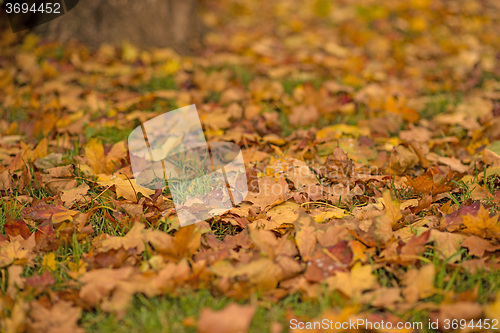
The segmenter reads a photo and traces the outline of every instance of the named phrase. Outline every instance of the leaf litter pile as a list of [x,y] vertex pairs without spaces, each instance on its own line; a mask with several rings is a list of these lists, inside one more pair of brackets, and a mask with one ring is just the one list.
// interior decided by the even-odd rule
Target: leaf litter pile
[[[83,332],[87,314],[97,311],[123,318],[130,310],[135,297],[188,296],[207,289],[213,296],[229,298],[230,304],[219,310],[204,308],[182,319],[182,329],[204,332],[243,332],[249,329],[257,308],[269,308],[292,295],[311,307],[327,296],[334,301],[319,314],[297,313],[291,308],[268,325],[273,333],[287,330],[289,320],[310,321],[325,319],[339,322],[363,318],[376,322],[403,322],[437,320],[445,331],[444,320],[500,320],[500,98],[499,4],[495,1],[366,0],[362,1],[224,1],[208,1],[201,17],[209,28],[202,53],[192,57],[180,56],[168,49],[141,50],[125,42],[120,48],[104,45],[94,52],[77,43],[62,45],[38,39],[35,35],[4,33],[0,40],[0,106],[0,190],[1,198],[0,233],[1,330],[7,332]],[[207,140],[233,142],[242,148],[250,192],[245,202],[221,215],[187,227],[179,227],[169,188],[160,193],[139,187],[133,178],[125,140],[132,129],[159,114],[196,103]],[[166,332],[171,318],[164,318]],[[462,330],[482,330],[474,326]]]

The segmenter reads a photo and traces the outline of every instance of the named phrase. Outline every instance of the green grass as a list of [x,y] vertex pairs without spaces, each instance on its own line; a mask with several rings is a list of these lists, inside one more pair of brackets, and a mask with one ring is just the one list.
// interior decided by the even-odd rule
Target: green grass
[[253,73],[247,68],[243,66],[235,65],[230,67],[234,74],[234,79],[235,77],[237,81],[241,82],[244,87],[247,88],[254,77]]
[[12,108],[7,108],[5,109],[1,112],[2,118],[7,120],[9,123],[13,122],[17,122],[26,121],[29,117],[29,112],[26,108],[18,107],[10,107]]
[[[138,332],[196,332],[196,327],[183,325],[183,319],[191,317],[195,323],[201,310],[206,307],[219,311],[232,302],[230,298],[213,296],[209,291],[205,290],[194,292],[186,290],[175,296],[168,296],[149,298],[139,295],[135,296],[131,307],[125,316],[119,319],[114,316],[100,311],[90,312],[85,312],[82,319],[83,327],[89,332],[121,332],[125,331]],[[250,332],[268,332],[273,322],[279,322],[284,329],[289,326],[286,317],[287,311],[292,310],[295,315],[311,319],[318,316],[325,310],[339,305],[339,295],[326,295],[317,301],[302,302],[298,294],[292,294],[277,302],[263,300],[250,302],[258,306],[250,326]],[[248,304],[248,302],[240,302],[240,304]]]
[[455,106],[459,104],[463,99],[463,94],[458,94],[443,93],[441,94],[431,94],[427,96],[428,100],[424,109],[420,112],[420,116],[425,119],[431,119],[437,115],[443,113],[447,112],[450,108]]
[[283,80],[282,85],[285,92],[290,95],[293,94],[294,89],[300,85],[303,84],[308,83],[312,83],[315,89],[317,90],[322,85],[323,81],[322,79],[318,78],[306,79],[302,79],[288,78]]
[[[187,322],[196,323],[201,310],[206,307],[219,311],[233,301],[229,298],[221,296],[214,296],[207,290],[192,291],[184,290],[175,296],[167,295],[161,297],[147,298],[141,295],[136,295],[132,304],[126,315],[120,319],[111,314],[107,314],[97,310],[84,313],[82,320],[83,327],[89,332],[115,332],[130,331],[153,332],[196,332],[196,327],[182,324],[184,319],[188,318]],[[258,306],[250,327],[250,332],[269,332],[272,323],[279,322],[282,326],[283,332],[288,332],[289,324],[287,314],[292,313],[297,317],[305,321],[321,319],[321,314],[327,310],[339,311],[347,304],[339,293],[327,293],[325,287],[321,285],[322,291],[317,300],[303,300],[299,294],[291,294],[276,302],[268,300],[257,295],[249,301],[239,302],[241,304],[254,304]],[[490,301],[491,296],[498,292],[500,285],[500,271],[481,271],[474,274],[470,274],[459,268],[450,268],[444,260],[439,259],[434,250],[428,250],[424,255],[436,266],[435,286],[441,290],[426,300],[434,302],[441,302],[444,297],[444,293],[451,291],[458,293],[478,288],[479,302],[484,303]],[[414,322],[423,322],[423,332],[438,332],[426,327],[430,313],[426,310],[413,309],[405,313],[398,314],[407,321]],[[390,272],[382,268],[374,272],[381,284],[386,287],[397,286],[396,272]],[[404,274],[404,268],[400,268],[397,274]],[[463,251],[463,256],[469,256]],[[363,306],[364,311],[369,309]]]
[[153,76],[153,78],[147,83],[141,86],[141,91],[146,92],[154,91],[159,90],[174,90],[178,89],[177,82],[176,84],[174,76]]
[[116,127],[99,127],[89,126],[85,128],[85,136],[87,141],[94,137],[100,139],[104,143],[115,143],[127,139],[133,128],[133,127],[130,128],[120,129]]

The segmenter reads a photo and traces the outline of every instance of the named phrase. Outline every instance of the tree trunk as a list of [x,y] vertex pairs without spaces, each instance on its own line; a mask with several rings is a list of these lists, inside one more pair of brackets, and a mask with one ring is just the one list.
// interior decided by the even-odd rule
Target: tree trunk
[[118,45],[125,41],[141,47],[173,47],[178,53],[189,54],[197,50],[201,46],[202,25],[197,12],[198,0],[80,0],[76,7],[60,17],[38,27],[33,30],[48,39],[66,42],[73,39],[93,47],[97,47],[102,43],[106,43]]

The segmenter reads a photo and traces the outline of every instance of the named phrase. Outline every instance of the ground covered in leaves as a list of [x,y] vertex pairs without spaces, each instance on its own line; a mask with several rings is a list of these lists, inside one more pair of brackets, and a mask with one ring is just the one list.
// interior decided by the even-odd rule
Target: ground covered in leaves
[[[0,323],[2,332],[65,332],[100,331],[203,332],[288,331],[290,323],[330,320],[334,323],[360,319],[390,323],[423,323],[423,328],[406,326],[403,331],[428,331],[428,320],[439,323],[433,329],[484,330],[500,319],[500,127],[499,4],[495,1],[394,0],[372,1],[227,1],[206,1],[202,19],[210,29],[200,56],[182,57],[167,49],[141,50],[127,43],[118,48],[105,45],[93,52],[78,44],[58,45],[29,35],[3,33],[0,40],[0,194]],[[188,104],[196,104],[208,141],[232,141],[242,148],[251,192],[243,203],[220,216],[180,229],[168,187],[161,194],[138,187],[131,173],[126,140],[131,130],[150,118]]]

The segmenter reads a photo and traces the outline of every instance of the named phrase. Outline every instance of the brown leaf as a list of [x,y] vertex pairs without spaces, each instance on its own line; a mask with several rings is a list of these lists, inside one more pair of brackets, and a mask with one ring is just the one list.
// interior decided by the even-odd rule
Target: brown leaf
[[385,211],[385,215],[388,219],[390,223],[393,228],[403,216],[402,215],[399,202],[394,201],[391,197],[390,191],[386,190],[383,194],[384,203]]
[[132,249],[136,249],[137,253],[142,253],[145,249],[146,234],[144,224],[140,223],[135,223],[130,231],[129,230],[125,236],[116,236],[110,237],[102,241],[102,242],[98,248],[99,252],[105,252],[109,250],[117,250],[123,247],[125,250]]
[[286,177],[291,180],[297,189],[299,189],[305,186],[314,185],[319,183],[317,178],[309,168],[305,162],[296,159],[292,159],[292,164],[287,172]]
[[299,211],[301,210],[300,205],[292,201],[288,201],[271,208],[267,213],[268,221],[262,222],[264,230],[273,230],[280,227],[283,224],[289,224],[296,220],[299,215]]
[[73,188],[77,186],[77,182],[74,178],[74,165],[68,165],[66,166],[56,167],[47,169],[48,174],[41,174],[42,183],[53,193],[55,194],[62,190],[65,190]]
[[297,219],[293,222],[296,230],[296,234],[295,238],[298,249],[303,261],[309,261],[313,252],[315,251],[316,247],[316,231],[314,226],[316,223],[305,211],[301,210]]
[[26,279],[26,284],[32,287],[33,288],[44,289],[45,287],[53,285],[55,281],[55,280],[47,270],[43,275],[37,275],[27,278]]
[[30,219],[41,222],[39,221],[49,220],[55,224],[60,223],[67,220],[72,221],[72,217],[78,213],[77,211],[73,211],[66,208],[62,206],[52,205],[39,205],[41,206],[28,207],[24,208],[21,212],[21,217],[24,219]]
[[65,207],[67,208],[71,208],[77,204],[85,203],[86,201],[85,196],[90,188],[89,187],[86,183],[83,183],[83,184],[77,187],[67,190],[63,190],[62,192],[61,199],[63,202]]
[[348,297],[351,298],[356,297],[360,297],[363,292],[368,290],[375,289],[378,284],[375,276],[372,272],[373,268],[369,265],[362,265],[358,262],[351,270],[350,272],[337,272],[335,276],[328,278],[327,283],[330,289],[334,289],[338,290]]
[[92,306],[96,306],[106,297],[107,297],[120,282],[128,278],[132,275],[134,268],[130,267],[125,267],[117,269],[98,269],[87,272],[79,280],[85,284],[81,287],[79,295],[86,303]]
[[390,163],[392,172],[398,175],[402,175],[405,171],[412,168],[419,162],[419,158],[414,149],[411,146],[399,145],[391,152]]
[[401,290],[398,288],[391,288],[383,287],[370,292],[364,293],[362,296],[362,302],[372,306],[390,310],[395,310],[396,304],[403,301],[401,294]]
[[419,268],[412,268],[404,275],[403,279],[403,283],[405,287],[403,291],[403,295],[408,303],[412,304],[416,303],[420,299],[432,296],[436,291],[434,286],[435,268],[433,264],[429,264]]
[[9,214],[7,214],[6,219],[6,221],[4,225],[4,229],[6,236],[13,237],[20,235],[22,238],[27,239],[31,234],[30,230],[26,224],[22,219],[18,219],[14,218]]
[[31,303],[30,319],[28,325],[31,332],[44,332],[51,333],[70,332],[81,333],[85,332],[84,329],[80,328],[77,323],[81,316],[81,309],[74,306],[69,302],[63,301],[59,301],[49,309],[39,303],[39,302],[35,301]]
[[426,193],[435,195],[438,194],[450,191],[452,188],[444,184],[436,184],[432,177],[427,174],[423,174],[414,179],[407,178],[408,185],[412,187],[418,192],[426,194]]
[[10,241],[0,241],[0,267],[4,267],[8,266],[13,263],[20,264],[25,264],[29,263],[33,259],[35,255],[34,251],[36,243],[35,242],[35,237],[33,234],[25,240],[20,236],[14,236]]
[[[451,257],[451,262],[456,262],[461,260],[461,256],[456,256],[455,254],[458,252],[465,237],[464,235],[456,234],[448,232],[443,232],[433,229],[430,234],[430,240],[436,242],[436,250],[442,260],[447,260]],[[451,256],[454,255],[454,257]]]
[[222,310],[216,311],[206,308],[202,309],[199,316],[197,328],[199,333],[246,333],[250,326],[251,321],[254,315],[256,310],[255,306],[247,305],[238,305],[234,303],[231,303]]
[[439,322],[443,324],[442,326],[443,328],[446,319],[451,321],[456,320],[465,320],[468,322],[472,319],[477,319],[481,318],[483,310],[482,305],[475,302],[466,302],[462,301],[451,304],[442,304],[440,307],[438,316]]
[[289,197],[289,189],[288,184],[285,179],[281,177],[276,180],[273,178],[268,176],[259,178],[259,193],[250,192],[245,200],[251,202],[262,210],[264,210],[270,206],[286,201]]
[[292,112],[289,118],[290,123],[294,126],[299,126],[297,125],[305,126],[314,123],[318,120],[319,114],[317,107],[312,105],[300,105],[292,108]]
[[74,167],[73,165],[65,165],[67,166],[62,166],[58,167],[50,168],[46,170],[50,176],[54,178],[58,178],[73,177]]
[[468,237],[462,242],[461,246],[467,248],[468,248],[470,254],[478,257],[482,257],[485,252],[494,252],[499,249],[500,249],[500,245],[493,245],[487,240],[473,235]]

